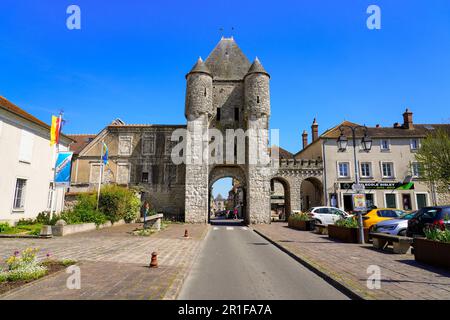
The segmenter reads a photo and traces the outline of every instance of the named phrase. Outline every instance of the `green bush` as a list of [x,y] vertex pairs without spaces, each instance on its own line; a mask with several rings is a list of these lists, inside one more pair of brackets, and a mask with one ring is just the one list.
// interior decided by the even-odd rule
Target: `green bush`
[[344,227],[349,228],[358,228],[358,224],[357,220],[350,217],[351,218],[341,219],[337,220],[335,223],[336,226]]
[[51,212],[45,211],[44,212],[40,212],[37,216],[35,220],[38,223],[40,223],[44,225],[49,225],[51,224],[50,213]]
[[16,224],[16,226],[31,225],[35,224],[36,222],[35,220],[31,219],[20,219]]
[[107,185],[102,188],[100,194],[99,206],[99,210],[104,213],[109,220],[114,223],[124,218],[128,222],[130,222],[137,218],[139,213],[140,207],[140,203],[139,199],[135,195],[134,191],[127,188],[122,187],[113,185]]
[[7,223],[0,223],[0,233],[3,233],[11,229],[10,225]]
[[73,224],[90,223],[92,222],[98,225],[105,223],[108,219],[104,214],[96,209],[96,194],[80,194],[78,197],[78,202],[71,211],[66,211],[62,212],[58,215],[54,216],[49,223],[53,225],[60,219],[64,220],[68,224]]
[[438,228],[432,227],[430,228],[425,228],[424,231],[426,238],[429,240],[447,243],[450,243],[450,231],[449,229],[441,230]]
[[309,216],[305,213],[300,213],[298,214],[293,214],[289,216],[288,221],[307,221],[312,220],[310,216]]

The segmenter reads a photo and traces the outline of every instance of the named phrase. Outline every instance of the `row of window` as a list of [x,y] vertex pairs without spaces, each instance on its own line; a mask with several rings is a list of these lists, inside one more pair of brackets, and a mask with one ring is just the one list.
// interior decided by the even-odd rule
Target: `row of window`
[[[149,166],[150,170],[146,169],[142,170],[140,182],[145,183],[149,183],[158,184],[160,180],[163,184],[167,179],[167,181],[178,182],[178,166],[165,164],[164,166],[164,170],[160,170],[160,166],[154,165]],[[127,163],[118,163],[116,177],[114,178],[111,170],[106,170],[103,174],[102,181],[107,183],[114,182],[118,184],[130,184],[131,164]],[[92,163],[91,166],[90,179],[90,183],[95,184],[99,182],[101,165],[97,163]]]
[[[14,192],[13,207],[13,211],[23,211],[25,208],[25,203],[27,184],[28,180],[24,178],[17,178],[16,181]],[[50,209],[52,208],[53,198],[53,184],[54,183],[50,182],[49,187],[49,192],[47,202],[47,208]]]
[[[156,151],[156,134],[147,134],[142,137],[141,142],[142,151],[142,155],[155,155]],[[119,136],[119,143],[118,154],[121,156],[130,156],[133,151],[133,136]],[[164,151],[165,155],[170,155],[171,151],[171,147],[173,146],[173,142],[171,140],[171,136],[166,136],[165,140]]]
[[[380,147],[381,151],[390,151],[390,148],[391,144],[389,139],[381,139],[380,142]],[[410,139],[410,149],[414,151],[418,150],[420,146],[420,142],[419,139],[413,138],[414,139]]]
[[[386,162],[382,161],[380,164],[380,170],[382,178],[395,178],[395,171],[393,162]],[[361,178],[373,178],[372,162],[360,162],[360,171],[359,173]],[[338,178],[350,178],[350,162],[338,162]],[[420,177],[420,167],[418,162],[412,162],[411,165],[411,175],[416,178]]]
[[[382,196],[383,200],[377,198],[374,193],[366,193],[366,202],[368,207],[375,206],[389,208],[397,208],[405,210],[413,210],[413,202],[415,202],[415,208],[420,209],[428,205],[429,201],[428,197],[428,193],[424,192],[405,193],[401,193],[385,192]],[[348,212],[353,210],[352,195],[350,194],[343,194],[342,200],[343,200],[342,208]],[[331,202],[331,205],[338,206],[340,205],[335,201],[335,203]],[[336,198],[336,194],[331,194],[331,196]]]
[[[391,143],[390,139],[380,139],[379,141],[380,151],[383,152],[390,152],[391,148]],[[411,151],[417,151],[420,147],[420,140],[416,138],[412,138],[414,139],[410,139],[409,145]],[[361,145],[360,144],[360,149],[363,150],[363,146]]]

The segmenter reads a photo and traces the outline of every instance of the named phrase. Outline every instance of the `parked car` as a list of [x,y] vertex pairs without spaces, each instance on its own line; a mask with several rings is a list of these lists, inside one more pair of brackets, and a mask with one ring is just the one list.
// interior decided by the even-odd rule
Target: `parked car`
[[385,233],[389,234],[402,236],[406,236],[406,230],[408,226],[408,220],[409,220],[415,215],[417,211],[415,211],[410,213],[406,213],[398,218],[399,219],[395,219],[385,220],[378,223],[373,227],[373,232],[380,233]]
[[369,212],[363,213],[362,220],[363,218],[363,224],[364,228],[366,228],[373,229],[373,228],[377,223],[388,220],[397,219],[406,213],[405,211],[399,209],[385,208],[377,208],[367,211]]
[[351,217],[351,215],[344,211],[334,207],[330,207],[322,206],[320,207],[313,207],[309,209],[306,213],[307,214],[314,220],[319,224],[327,225],[330,224],[334,224],[337,220],[346,218]]
[[450,206],[435,206],[433,207],[425,207],[421,209],[417,212],[415,216],[408,221],[408,226],[406,234],[410,237],[417,236],[424,236],[424,228],[428,226],[435,226],[441,228],[450,228]]

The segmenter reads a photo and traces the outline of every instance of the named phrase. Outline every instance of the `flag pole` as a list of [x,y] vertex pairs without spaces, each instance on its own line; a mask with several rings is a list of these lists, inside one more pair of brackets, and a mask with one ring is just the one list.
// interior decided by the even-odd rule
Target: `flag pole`
[[100,161],[100,167],[99,180],[97,194],[97,205],[96,209],[98,210],[99,206],[99,202],[101,186],[102,182],[103,170],[103,155],[104,141],[103,139],[101,144]]
[[57,206],[56,201],[57,203],[56,186],[56,174],[57,162],[59,151],[59,139],[60,131],[62,123],[62,112],[60,112],[59,115],[59,128],[57,128],[56,137],[56,144],[54,148],[54,162],[53,179],[53,183],[52,190],[53,188],[52,201],[52,205],[50,209],[50,219],[54,218],[53,217],[53,211],[56,215]]

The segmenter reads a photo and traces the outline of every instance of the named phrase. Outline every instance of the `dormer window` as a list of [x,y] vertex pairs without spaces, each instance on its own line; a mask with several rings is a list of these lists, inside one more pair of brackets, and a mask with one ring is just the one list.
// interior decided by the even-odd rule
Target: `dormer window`
[[384,139],[380,140],[380,148],[382,152],[385,151],[383,152],[388,152],[390,149],[390,141],[387,139]]

